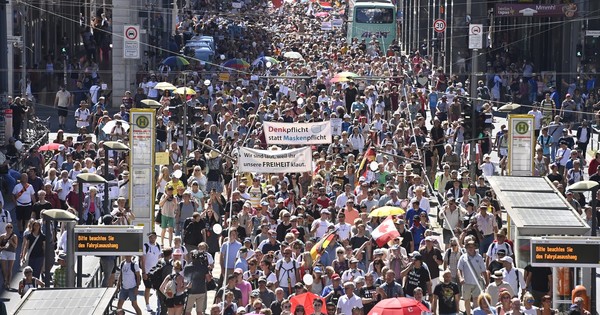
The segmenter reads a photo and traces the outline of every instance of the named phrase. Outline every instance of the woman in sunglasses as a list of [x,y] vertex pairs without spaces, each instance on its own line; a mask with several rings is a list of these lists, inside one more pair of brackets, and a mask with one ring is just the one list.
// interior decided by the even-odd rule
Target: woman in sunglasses
[[542,305],[539,310],[539,314],[542,315],[554,315],[559,314],[557,310],[552,308],[552,298],[548,295],[546,295],[542,297]]

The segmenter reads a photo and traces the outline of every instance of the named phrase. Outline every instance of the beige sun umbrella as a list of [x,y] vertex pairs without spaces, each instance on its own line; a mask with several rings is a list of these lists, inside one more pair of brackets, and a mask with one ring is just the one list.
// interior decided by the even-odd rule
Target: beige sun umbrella
[[168,82],[158,82],[154,88],[160,90],[175,90],[176,88],[174,85]]
[[186,95],[196,95],[196,91],[193,89],[186,87],[178,87],[174,92],[175,94]]
[[158,107],[162,106],[161,103],[155,100],[151,99],[143,99],[145,100],[141,100],[141,103],[145,104],[145,105],[154,107]]

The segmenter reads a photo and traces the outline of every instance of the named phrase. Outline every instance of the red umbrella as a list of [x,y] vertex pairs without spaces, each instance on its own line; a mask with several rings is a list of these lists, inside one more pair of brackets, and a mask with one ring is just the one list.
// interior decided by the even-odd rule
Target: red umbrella
[[401,298],[393,298],[385,299],[376,304],[372,310],[370,311],[368,315],[420,315],[424,312],[430,312],[425,305],[413,299],[409,298],[399,297]]
[[45,145],[44,145],[38,148],[40,149],[37,150],[42,151],[51,151],[58,150],[61,145],[62,144],[56,143],[50,143]]
[[314,312],[313,301],[316,299],[320,299],[322,302],[322,308],[321,313],[325,314],[327,313],[325,300],[319,296],[311,292],[307,292],[293,297],[290,300],[292,313],[294,313],[297,306],[302,304],[304,307],[304,314],[313,314]]

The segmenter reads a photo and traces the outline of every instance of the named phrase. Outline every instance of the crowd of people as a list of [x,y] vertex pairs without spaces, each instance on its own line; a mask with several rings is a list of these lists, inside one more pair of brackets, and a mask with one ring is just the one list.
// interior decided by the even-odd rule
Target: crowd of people
[[[100,90],[101,80],[79,81],[73,94],[62,87],[55,96],[62,129],[67,119],[75,119],[79,135],[72,138],[59,129],[55,153],[45,156],[33,147],[26,158],[27,171],[23,174],[7,168],[3,175],[16,205],[16,219],[4,208],[0,214],[0,258],[5,284],[9,284],[16,250],[21,242],[21,264],[28,265],[19,293],[51,283],[58,288],[65,283],[64,253],[57,257],[61,270],[53,278],[40,280],[46,240],[39,219],[45,209],[62,208],[80,217],[80,224],[130,225],[135,219],[129,203],[127,153],[104,152],[102,143],[111,140],[127,142],[128,132],[118,121],[128,121],[130,108],[144,107],[142,100],[150,98],[161,102],[156,125],[157,150],[169,153],[169,165],[161,165],[156,178],[156,217],[160,232],[150,234],[140,257],[102,256],[103,285],[120,287],[118,309],[129,298],[138,314],[142,314],[136,296],[143,281],[146,311],[152,311],[150,297],[154,289],[161,314],[247,314],[368,314],[380,300],[395,297],[413,298],[434,314],[458,314],[463,308],[467,314],[557,314],[552,307],[552,274],[549,268],[516,265],[513,245],[503,221],[501,206],[485,178],[504,174],[508,149],[506,127],[493,136],[493,111],[499,104],[495,83],[477,82],[478,95],[469,95],[470,86],[462,78],[448,75],[420,53],[400,54],[395,43],[384,51],[375,37],[346,42],[343,30],[321,31],[321,23],[344,10],[344,3],[333,2],[331,11],[311,2],[287,1],[278,8],[269,7],[262,19],[253,14],[254,24],[228,28],[223,23],[227,18],[196,15],[194,9],[182,16],[179,28],[182,43],[193,34],[220,37],[217,47],[228,58],[274,57],[275,61],[232,71],[232,82],[221,82],[206,73],[210,61],[184,77],[176,72],[156,73],[141,81],[135,93],[125,92],[118,113],[110,115]],[[535,167],[537,176],[548,176],[589,223],[592,209],[563,188],[583,178],[584,157],[592,131],[583,123],[574,135],[570,124],[575,118],[555,104],[571,104],[571,95],[557,101],[538,93],[531,111],[535,117],[538,147]],[[267,142],[262,125],[267,121],[292,123],[324,121],[341,117],[341,130],[331,144],[313,146],[313,171],[304,173],[240,173],[235,163],[241,147],[278,150]],[[382,246],[373,241],[373,234],[385,218],[370,215],[372,211],[383,206],[400,207],[406,212],[391,217],[399,235]],[[118,188],[108,210],[103,206],[104,188],[88,184],[79,196],[77,174],[94,172],[115,183]],[[465,136],[464,108],[473,105],[481,111],[485,124],[475,142]],[[160,79],[195,89],[196,95],[179,95],[155,87]],[[600,180],[600,154],[589,165],[589,175]],[[336,73],[353,71],[357,78],[331,82]],[[571,308],[585,315],[589,307],[578,297]],[[309,304],[296,303],[294,298],[306,293],[314,295]],[[56,240],[58,249],[64,250],[65,232],[61,228]],[[316,252],[310,250],[327,237],[328,244]],[[476,142],[478,149],[473,161],[468,147]],[[303,58],[284,58],[285,52],[298,52]],[[209,302],[206,292],[216,290],[215,299]],[[108,173],[104,175],[106,154],[109,158]],[[189,105],[187,118],[180,107]],[[496,151],[501,162],[491,162]],[[318,12],[330,13],[325,17],[315,17]],[[476,175],[469,167],[476,163]],[[218,264],[221,273],[212,270]]]

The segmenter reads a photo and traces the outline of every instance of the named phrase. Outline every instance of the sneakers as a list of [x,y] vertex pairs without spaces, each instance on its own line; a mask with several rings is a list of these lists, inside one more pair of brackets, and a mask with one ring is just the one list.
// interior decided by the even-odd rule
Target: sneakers
[[146,310],[151,313],[153,312],[153,311],[150,305],[148,303],[146,306]]

